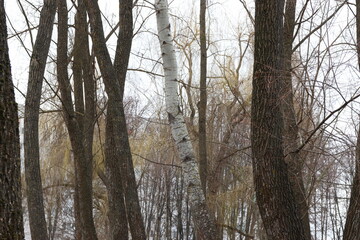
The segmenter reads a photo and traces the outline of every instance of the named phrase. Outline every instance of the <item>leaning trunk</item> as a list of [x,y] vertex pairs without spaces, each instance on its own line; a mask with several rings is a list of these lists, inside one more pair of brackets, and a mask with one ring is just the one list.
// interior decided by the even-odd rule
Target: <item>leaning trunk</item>
[[29,70],[29,76],[27,92],[25,103],[24,132],[25,175],[27,190],[27,198],[29,214],[29,220],[31,235],[33,239],[42,240],[48,239],[44,208],[42,187],[40,170],[39,153],[39,132],[38,128],[39,120],[39,112],[42,86],[46,62],[51,40],[53,25],[56,9],[56,1],[50,0],[44,0],[44,5],[41,11],[39,27],[34,47],[31,58]]
[[111,121],[113,132],[114,149],[113,150],[115,155],[120,160],[117,164],[120,168],[122,177],[127,181],[123,181],[125,193],[126,208],[129,221],[133,224],[130,228],[134,227],[136,229],[131,229],[132,239],[137,240],[146,240],[145,231],[137,190],[137,186],[128,136],[123,103],[123,94],[116,71],[113,65],[108,51],[106,45],[100,11],[96,0],[86,0],[85,4],[89,15],[94,49],[95,54],[98,61],[99,67],[102,74],[109,102],[108,111],[111,115],[107,117],[107,121]]
[[202,189],[199,172],[193,149],[186,126],[183,115],[180,109],[177,88],[178,88],[177,77],[177,66],[175,52],[172,42],[168,11],[168,4],[166,0],[155,0],[155,5],[157,17],[157,25],[163,61],[163,66],[165,77],[165,92],[166,110],[168,115],[172,136],[176,145],[181,162],[185,181],[185,185],[189,195],[189,199],[195,227],[199,239],[210,240],[219,238],[216,228],[215,222],[211,217],[207,205],[206,205],[204,193]]
[[[130,160],[127,165],[132,165],[131,155],[131,151],[124,151],[123,155],[117,156],[116,147],[113,125],[109,119],[113,118],[115,112],[113,110],[118,107],[109,98],[108,105],[106,128],[106,144],[105,161],[110,184],[108,188],[109,200],[109,217],[112,234],[113,239],[128,239],[128,222],[133,238],[140,239],[145,238],[144,226],[139,226],[140,221],[142,216],[137,214],[136,206],[129,203],[125,206],[125,199],[129,199],[129,195],[128,191],[134,191],[131,189],[136,187],[131,187],[127,184],[126,165],[120,163],[125,163]],[[123,99],[126,76],[132,41],[133,26],[132,11],[132,0],[119,0],[119,32],[116,53],[114,62],[114,66],[119,80],[121,99]],[[128,141],[128,137],[125,116],[121,123],[126,126],[121,129],[121,137],[122,141]],[[131,178],[129,182],[131,186]],[[139,232],[141,235],[137,236]]]

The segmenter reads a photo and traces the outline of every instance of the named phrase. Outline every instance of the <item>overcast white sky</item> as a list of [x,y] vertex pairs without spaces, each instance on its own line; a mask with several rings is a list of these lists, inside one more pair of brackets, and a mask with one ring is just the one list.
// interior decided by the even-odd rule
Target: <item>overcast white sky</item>
[[[16,32],[24,32],[27,28],[25,19],[20,10],[18,1],[5,1],[5,6],[8,18],[8,28],[10,55],[12,67],[13,80],[16,86],[22,93],[26,94],[26,86],[28,74],[29,56],[31,49],[30,34],[27,32],[21,34],[21,38],[29,52],[26,51],[17,37],[12,35]],[[246,20],[246,16],[238,0],[228,0],[217,2],[212,0],[208,2],[210,6],[209,11],[211,14],[209,22],[215,39],[228,35],[234,37],[242,20],[243,26]],[[152,53],[157,54],[158,50],[156,39],[151,33],[143,33],[135,37],[133,44],[132,51],[137,54]],[[186,19],[190,18],[191,13],[198,14],[198,7],[199,3],[196,1],[184,0],[186,1],[173,1],[170,3],[171,13]],[[99,1],[99,2],[102,12],[108,17],[111,24],[115,25],[118,18],[118,1]],[[146,92],[149,88],[152,82],[145,81],[146,76],[141,74],[136,77],[130,78],[136,82],[128,81],[128,88],[132,89],[136,87],[140,91]],[[36,27],[38,23],[39,12],[36,11],[24,1],[22,2],[32,27]],[[155,14],[148,19],[144,29],[148,30],[155,33],[156,29],[156,23]],[[144,19],[152,10],[148,8],[141,9],[137,8],[134,13],[141,11]],[[108,41],[109,51],[113,52],[116,45],[115,37]],[[139,62],[133,56],[133,60],[129,66],[134,68],[138,67]],[[19,103],[23,103],[25,98],[16,90],[17,99]],[[108,24],[104,23],[105,33],[111,30]],[[42,1],[31,1],[36,6],[41,6]],[[56,28],[54,26],[53,39],[56,39]],[[32,32],[34,41],[36,36],[36,28]],[[136,79],[142,78],[141,85]],[[197,20],[198,16],[192,17]],[[147,2],[146,6],[151,6]],[[222,21],[222,25],[217,23]],[[73,18],[72,14],[69,18]],[[141,21],[141,17],[137,20]],[[135,27],[139,25],[139,21]],[[70,0],[68,5],[71,5]]]
[[[315,56],[310,61],[316,62],[315,53],[323,51],[335,40],[337,44],[330,52],[326,54],[324,67],[320,72],[316,82],[321,88],[323,78],[328,78],[329,82],[326,86],[327,90],[325,103],[329,111],[324,112],[324,117],[332,110],[336,108],[355,93],[360,83],[353,43],[354,27],[344,32],[341,36],[337,37],[340,31],[348,22],[353,20],[353,14],[348,8],[344,8],[338,17],[333,21],[324,42],[320,48],[314,48],[318,42],[320,31],[314,34],[310,41],[305,43],[301,49],[301,53],[296,53],[296,57],[303,57],[307,55],[306,51]],[[226,39],[216,44],[220,52],[229,54],[234,52],[236,35],[239,30],[248,32],[251,24],[239,0],[209,0],[209,25],[211,29],[210,39],[215,40]],[[6,11],[9,19],[8,26],[10,57],[14,83],[21,92],[26,93],[26,86],[28,74],[29,57],[26,48],[31,52],[30,34],[26,32],[21,34],[21,38],[25,44],[25,49],[17,37],[12,35],[16,32],[23,32],[27,27],[23,16],[16,0],[5,1]],[[141,61],[136,55],[158,58],[159,48],[156,37],[156,23],[155,15],[152,15],[142,29],[141,33],[135,36],[132,49],[133,53],[129,68],[135,68],[139,67],[151,70],[153,66],[152,61]],[[155,96],[162,95],[162,79],[151,79],[148,75],[130,71],[127,83],[127,95],[136,94],[143,100],[147,101]],[[192,18],[198,23],[198,16],[191,17],[191,13],[198,14],[199,1],[187,0],[173,0],[170,5],[170,11],[173,15],[190,22]],[[355,137],[355,128],[356,122],[352,122],[351,117],[358,121],[359,105],[354,105],[355,108],[344,111],[343,117],[333,130],[348,131],[351,137]],[[116,25],[118,17],[118,2],[109,0],[99,0],[100,7],[112,25]],[[32,27],[37,26],[39,13],[22,0]],[[139,26],[141,21],[154,10],[147,8],[134,8],[134,16],[141,10],[141,16],[135,26],[136,30]],[[312,8],[329,3],[328,7],[323,7],[324,11],[341,2],[333,0],[326,1],[311,0]],[[184,22],[173,16],[174,26],[179,31],[184,28]],[[249,56],[248,63],[244,65],[243,73],[251,72],[252,60]],[[111,53],[115,50],[116,42],[114,37],[107,42]],[[308,78],[315,79],[315,68],[308,68],[309,74]],[[304,24],[301,35],[306,35],[309,25]],[[24,99],[19,92],[16,92],[18,102],[23,103]],[[109,33],[110,29],[108,24],[104,22],[105,32]],[[37,6],[41,6],[42,1],[30,1]],[[249,7],[253,11],[253,0],[248,0]],[[36,28],[32,32],[34,40],[36,36]],[[321,21],[322,16],[320,11],[317,21]],[[330,56],[334,56],[333,61],[326,58]],[[54,36],[56,36],[56,27],[54,27]],[[178,64],[182,66],[181,57]],[[159,65],[154,69],[160,71]],[[347,51],[337,51],[343,48]],[[50,54],[54,54],[54,47]],[[332,71],[328,71],[331,65]],[[144,2],[139,0],[139,4]],[[149,7],[149,3],[144,4]]]

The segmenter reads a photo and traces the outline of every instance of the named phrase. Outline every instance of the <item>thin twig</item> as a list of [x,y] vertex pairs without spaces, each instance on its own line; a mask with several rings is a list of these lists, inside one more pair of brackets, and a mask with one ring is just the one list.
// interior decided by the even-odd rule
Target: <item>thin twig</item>
[[328,120],[335,114],[343,110],[347,105],[355,100],[360,97],[360,94],[359,94],[355,96],[346,101],[338,108],[330,112],[330,114],[325,117],[317,126],[311,133],[303,143],[295,150],[287,154],[285,157],[289,154],[296,153],[300,152],[311,139],[315,134],[326,122]]
[[181,168],[181,166],[173,164],[167,164],[154,161],[144,157],[136,153],[132,153],[132,154],[141,158],[142,159],[155,164],[166,166],[170,167],[174,167]]
[[230,229],[229,230],[235,231],[241,235],[249,238],[254,239],[254,236],[250,235],[246,233],[245,233],[239,229],[238,229],[235,227],[223,224],[220,226],[223,227]]

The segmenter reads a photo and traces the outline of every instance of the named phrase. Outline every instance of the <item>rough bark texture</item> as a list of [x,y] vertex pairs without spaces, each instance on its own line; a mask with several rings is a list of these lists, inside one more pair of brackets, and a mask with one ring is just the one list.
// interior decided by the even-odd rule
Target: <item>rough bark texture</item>
[[[352,186],[349,206],[343,235],[343,240],[360,240],[360,236],[359,232],[360,226],[360,129],[359,127],[356,146],[355,173]],[[356,0],[356,37],[357,41],[356,45],[358,61],[358,66],[360,70],[360,0]]]
[[[128,218],[130,225],[130,231],[134,240],[146,240],[145,229],[141,213],[133,164],[129,141],[127,134],[127,130],[123,102],[123,91],[118,78],[119,71],[117,72],[112,64],[106,45],[102,24],[100,11],[96,0],[86,0],[85,3],[87,10],[89,14],[94,50],[105,85],[105,89],[108,95],[108,112],[111,114],[107,116],[107,121],[111,121],[112,129],[114,130],[113,139],[115,146],[113,150],[115,155],[119,160],[120,169],[122,177],[126,181],[123,181],[123,186],[125,195],[126,209]],[[129,11],[129,6],[131,5],[123,3],[127,6],[124,11]]]
[[132,12],[133,6],[132,0],[119,0],[120,9],[119,10],[119,29],[120,27],[117,43],[116,53],[114,63],[115,70],[117,74],[120,86],[121,98],[123,98],[126,77],[132,43],[133,33],[133,16]]
[[269,0],[265,1],[257,0],[255,7],[255,43],[252,106],[251,112],[252,116],[251,134],[253,161],[253,167],[256,198],[267,235],[269,240],[276,239],[289,239],[298,240],[305,239],[304,228],[300,219],[300,214],[295,203],[294,194],[290,185],[287,166],[285,162],[284,155],[282,138],[283,134],[283,121],[280,106],[280,100],[279,91],[281,84],[281,71],[283,67],[281,57],[283,54],[283,14],[284,0]]
[[[109,181],[109,186],[107,186],[109,207],[109,211],[108,215],[111,234],[113,240],[126,240],[129,238],[128,233],[128,221],[126,213],[123,184],[124,179],[121,173],[120,167],[116,153],[116,148],[114,136],[115,131],[112,122],[107,120],[106,125],[105,154],[105,158],[106,170]],[[117,106],[112,106],[114,103],[108,102],[107,118],[114,114],[110,111]]]
[[17,105],[15,101],[14,88],[12,81],[11,70],[7,41],[7,30],[4,3],[4,0],[0,0],[0,187],[0,239],[8,239],[17,240],[24,239],[23,219],[22,215],[21,194],[20,161],[19,125],[17,111]]
[[50,0],[44,0],[44,5],[40,14],[40,21],[37,35],[29,67],[29,75],[27,93],[25,104],[24,131],[25,174],[27,190],[27,198],[29,214],[29,220],[32,239],[43,240],[48,239],[47,232],[44,209],[42,187],[40,171],[39,154],[39,138],[38,134],[39,112],[42,86],[46,62],[47,57],[51,40],[53,25],[56,9],[56,1]]
[[[76,237],[80,237],[83,239],[97,239],[93,218],[92,195],[92,152],[90,147],[92,147],[92,138],[93,126],[91,125],[94,120],[93,108],[94,98],[90,99],[87,110],[93,113],[85,115],[85,109],[83,97],[82,65],[83,63],[82,58],[88,54],[85,49],[89,45],[85,43],[87,37],[86,30],[86,19],[84,11],[78,13],[76,23],[78,23],[75,39],[74,56],[74,91],[76,112],[74,111],[71,93],[71,86],[67,70],[67,62],[68,27],[67,22],[68,18],[67,11],[67,6],[65,1],[58,1],[58,26],[57,73],[63,108],[63,113],[70,139],[74,157],[75,167],[76,194],[75,203],[78,213],[75,214],[77,223],[76,226],[81,228],[76,230]],[[88,92],[89,96],[93,96],[94,93]],[[86,138],[88,131],[92,134]],[[87,76],[87,72],[84,70],[84,76]],[[84,79],[85,87],[87,82]],[[85,122],[89,123],[85,126]]]
[[[89,175],[87,176],[91,176],[92,170],[92,150],[95,116],[95,81],[93,76],[92,61],[89,50],[88,27],[85,5],[82,0],[78,0],[78,4],[77,13],[75,19],[75,25],[76,27],[75,34],[73,68],[75,106],[76,118],[83,133],[83,142],[85,150],[85,156],[86,160],[89,164],[87,168]],[[79,169],[78,162],[74,162],[75,166],[75,191],[74,195],[75,215],[75,231],[76,239],[82,239],[81,230],[79,198]],[[90,178],[87,184],[90,184]]]
[[[123,153],[125,154],[117,157],[116,152],[116,145],[114,137],[115,132],[113,128],[112,121],[107,121],[106,124],[106,154],[105,152],[107,171],[110,181],[109,192],[109,206],[110,210],[109,215],[110,223],[113,239],[128,239],[128,221],[132,236],[136,236],[139,229],[145,227],[138,225],[139,220],[135,218],[142,216],[131,213],[137,209],[129,208],[128,209],[129,218],[127,218],[124,199],[124,187],[127,186],[127,182],[126,175],[122,175],[127,172],[127,161],[131,160],[130,150]],[[131,49],[133,33],[132,0],[120,0],[119,3],[120,6],[119,11],[119,28],[120,28],[118,37],[117,46],[114,64],[118,79],[120,88],[121,99],[123,99],[126,76]],[[117,107],[109,98],[108,105],[107,118],[110,119],[115,115],[113,109]],[[121,135],[120,137],[125,144],[128,140],[127,128],[122,128]],[[121,125],[126,125],[126,119],[122,118]],[[142,232],[143,236],[137,236],[141,239],[145,236],[145,232]],[[125,188],[126,191],[132,190],[129,188]],[[120,163],[126,163],[125,165]]]
[[298,151],[296,152],[300,144],[299,135],[299,130],[294,107],[292,79],[292,75],[291,71],[292,67],[292,56],[293,36],[295,25],[296,0],[287,0],[286,4],[284,22],[284,56],[283,60],[284,72],[284,78],[282,88],[282,92],[283,96],[281,96],[282,104],[282,110],[284,122],[284,152],[287,157],[285,160],[288,164],[289,178],[294,194],[296,203],[299,210],[305,233],[306,239],[311,240],[310,226],[309,219],[307,199],[304,185],[302,172],[304,163]]
[[206,203],[204,194],[202,190],[199,172],[193,149],[182,113],[180,109],[177,88],[178,88],[177,77],[177,66],[175,52],[172,42],[168,11],[168,4],[166,0],[155,0],[155,6],[157,18],[157,25],[163,63],[163,67],[165,76],[165,95],[166,107],[168,115],[172,136],[176,145],[181,162],[183,171],[185,184],[189,197],[193,219],[198,238],[202,240],[221,239],[217,232],[215,222],[210,215]]
[[[82,78],[81,59],[81,51],[79,47],[81,45],[80,32],[84,27],[80,25],[85,23],[85,27],[87,26],[86,21],[86,10],[84,9],[83,2],[79,0],[78,5],[77,11],[75,19],[75,27],[76,25],[75,31],[74,52],[73,67],[74,89],[74,95],[78,96],[83,92],[78,90],[76,86],[80,83]],[[78,162],[74,161],[74,175],[75,173],[74,182],[74,205],[75,227],[75,240],[82,240],[82,228],[80,211],[79,188],[79,166]],[[78,102],[76,97],[75,101],[76,103],[76,107],[78,107]],[[63,110],[65,110],[64,114],[68,114],[63,105]],[[66,89],[67,92],[72,89]],[[66,85],[67,83],[63,83]]]
[[200,177],[202,185],[203,190],[206,197],[208,167],[207,159],[206,124],[206,119],[207,97],[207,86],[206,82],[207,74],[207,57],[206,34],[206,0],[201,0],[200,3],[200,50],[201,54],[200,63],[200,91],[199,114],[199,165]]
[[355,170],[355,175],[353,181],[349,206],[343,235],[343,240],[360,240],[359,228],[360,226],[360,136],[360,131],[358,131],[358,137],[356,145],[356,149]]

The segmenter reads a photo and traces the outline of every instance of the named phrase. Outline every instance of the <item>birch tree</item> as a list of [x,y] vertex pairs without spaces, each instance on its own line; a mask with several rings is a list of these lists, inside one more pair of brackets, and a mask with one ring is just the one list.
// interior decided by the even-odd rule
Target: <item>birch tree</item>
[[0,86],[0,187],[0,239],[6,239],[19,240],[24,239],[23,218],[22,214],[21,195],[20,160],[19,125],[17,111],[17,105],[15,101],[14,88],[12,80],[10,63],[7,40],[7,34],[6,17],[4,5],[4,1],[0,0]]
[[173,139],[177,148],[183,171],[184,176],[185,186],[188,192],[191,209],[193,215],[193,219],[197,235],[201,239],[205,240],[219,239],[220,237],[217,232],[215,222],[209,214],[209,210],[206,204],[204,192],[202,190],[199,172],[195,155],[189,136],[181,109],[180,109],[178,93],[178,83],[177,79],[178,77],[176,57],[171,34],[168,10],[168,4],[167,0],[155,0],[155,6],[157,21],[158,36],[160,44],[165,80],[165,95],[166,109]]

